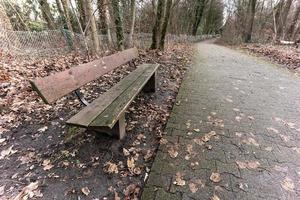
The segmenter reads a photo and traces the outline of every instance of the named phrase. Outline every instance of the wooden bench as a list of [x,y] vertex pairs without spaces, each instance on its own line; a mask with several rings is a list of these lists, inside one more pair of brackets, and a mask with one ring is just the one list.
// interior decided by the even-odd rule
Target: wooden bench
[[46,77],[30,80],[31,85],[39,94],[45,103],[51,103],[71,92],[75,92],[80,101],[86,106],[78,113],[67,121],[69,125],[81,127],[98,132],[102,132],[122,139],[125,135],[125,111],[136,96],[142,89],[145,92],[155,92],[156,78],[156,71],[159,65],[157,64],[145,64],[141,65],[109,90],[91,103],[89,104],[82,97],[78,90],[79,88],[87,83],[92,81],[120,66],[131,62],[138,57],[138,52],[136,48],[132,48],[100,59],[92,62],[80,65],[64,71]]

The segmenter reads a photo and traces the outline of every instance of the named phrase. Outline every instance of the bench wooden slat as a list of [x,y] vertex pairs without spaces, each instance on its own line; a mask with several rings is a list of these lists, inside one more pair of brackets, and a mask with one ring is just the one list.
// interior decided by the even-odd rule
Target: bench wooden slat
[[130,49],[126,50],[88,63],[77,66],[65,71],[61,72],[42,78],[38,78],[34,80],[30,80],[32,87],[37,91],[44,101],[46,103],[51,103],[67,94],[92,81],[120,66],[138,57],[138,51],[135,47]]
[[142,73],[144,73],[145,69],[148,66],[144,65],[139,67],[134,71],[132,72],[118,83],[105,93],[101,95],[90,104],[83,109],[78,113],[67,121],[67,124],[79,126],[87,128],[91,122],[109,106],[111,102],[112,102],[124,92],[131,84],[135,82],[135,80],[139,78]]
[[123,113],[124,113],[126,109],[136,96],[142,89],[150,78],[153,76],[156,71],[159,65],[157,64],[144,64],[143,67],[147,67],[146,68],[142,74],[135,80],[133,84],[132,84],[117,98],[106,109],[98,116],[95,119],[89,126],[90,128],[97,127],[106,127],[113,128],[113,127],[118,120],[119,116]]

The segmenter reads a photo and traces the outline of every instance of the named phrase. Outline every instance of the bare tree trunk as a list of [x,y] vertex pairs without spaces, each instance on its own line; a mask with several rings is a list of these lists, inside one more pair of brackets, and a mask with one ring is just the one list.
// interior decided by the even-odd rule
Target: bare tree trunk
[[128,46],[131,47],[132,47],[133,43],[133,37],[135,25],[136,8],[136,4],[135,0],[131,0],[131,20],[130,31],[128,39]]
[[91,27],[90,28],[91,36],[93,44],[93,53],[96,54],[100,51],[99,40],[97,29],[96,23],[94,15],[94,13],[91,0],[85,0],[87,11],[87,16],[89,20],[90,23],[87,25]]
[[123,25],[122,21],[120,8],[119,1],[120,0],[112,0],[112,4],[114,12],[115,24],[116,28],[117,44],[119,50],[124,50],[124,40]]
[[166,7],[164,20],[162,25],[161,40],[160,38],[159,48],[160,50],[164,50],[165,40],[166,35],[169,22],[170,14],[171,14],[172,0],[167,0],[167,2]]
[[47,1],[48,0],[38,0],[39,3],[41,8],[43,18],[46,20],[48,28],[51,29],[55,29],[54,19],[51,13],[50,7]]
[[300,1],[296,1],[298,2],[295,2],[295,7],[292,14],[292,19],[289,25],[288,25],[284,34],[284,39],[287,40],[293,40],[293,36],[297,25],[298,20],[300,20],[299,18],[300,14]]
[[82,26],[83,30],[85,29],[88,19],[87,20],[87,15],[86,4],[83,2],[86,0],[76,0],[76,4],[79,12],[79,17],[80,23]]
[[157,45],[158,37],[160,32],[163,16],[163,12],[164,4],[165,0],[158,0],[157,7],[155,23],[153,28],[152,39],[152,43],[150,49],[157,49]]
[[206,0],[197,0],[196,7],[195,15],[194,20],[192,27],[192,35],[194,35],[194,37],[197,33],[198,28],[200,24],[203,14],[203,13],[205,6]]
[[247,43],[251,41],[252,35],[253,25],[255,16],[256,6],[257,0],[250,0],[249,3],[247,11],[248,15],[248,18],[246,24],[246,28],[244,36],[244,42],[246,42]]
[[7,30],[12,31],[13,29],[12,25],[11,24],[10,20],[6,13],[5,9],[3,8],[1,4],[0,5],[0,33],[5,30]]
[[97,4],[99,15],[99,27],[100,33],[105,35],[106,33],[107,35],[107,25],[105,13],[106,11],[105,6],[106,2],[103,0],[97,0]]
[[62,4],[64,12],[65,20],[69,31],[73,32],[73,30],[70,18],[69,7],[69,0],[62,0]]
[[65,18],[64,13],[61,2],[60,0],[56,0],[56,3],[59,14],[63,22],[64,25],[66,22]]
[[274,11],[274,18],[275,40],[277,41],[281,38],[283,33],[284,33],[287,17],[292,3],[292,0],[288,0],[284,1],[285,0],[280,0],[278,4],[275,6]]

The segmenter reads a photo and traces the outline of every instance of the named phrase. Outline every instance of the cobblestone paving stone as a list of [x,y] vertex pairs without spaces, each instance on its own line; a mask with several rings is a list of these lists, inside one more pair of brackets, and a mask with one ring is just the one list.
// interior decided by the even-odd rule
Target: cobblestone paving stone
[[143,200],[182,199],[187,200],[199,199],[203,200],[210,199],[215,200],[222,199],[262,199],[266,200],[287,199],[300,199],[300,78],[286,70],[262,60],[221,46],[207,43],[200,43],[195,46],[197,51],[193,65],[185,77],[177,98],[177,103],[174,107],[166,129],[166,134],[162,141],[142,195]]

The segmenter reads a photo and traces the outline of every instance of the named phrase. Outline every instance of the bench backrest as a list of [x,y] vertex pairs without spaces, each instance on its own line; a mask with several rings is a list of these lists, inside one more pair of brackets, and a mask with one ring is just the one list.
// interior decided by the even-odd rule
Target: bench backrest
[[138,50],[135,48],[131,48],[103,58],[87,63],[79,65],[70,69],[41,78],[38,78],[34,80],[29,80],[34,90],[36,90],[42,98],[45,103],[51,103],[69,93],[94,80],[120,66],[127,63],[132,60],[138,57]]

